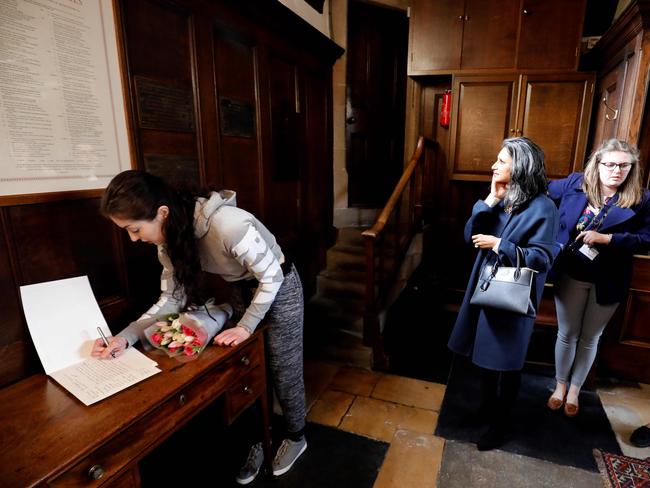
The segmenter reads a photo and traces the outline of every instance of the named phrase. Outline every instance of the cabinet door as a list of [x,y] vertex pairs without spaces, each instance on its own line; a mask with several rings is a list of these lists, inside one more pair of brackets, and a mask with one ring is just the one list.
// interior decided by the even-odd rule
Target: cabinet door
[[527,69],[547,68],[568,69],[576,69],[578,61],[579,46],[583,25],[586,0],[523,0],[519,46],[517,61],[518,68]]
[[596,90],[597,101],[594,119],[593,137],[591,142],[592,148],[597,148],[604,141],[608,139],[617,137],[619,125],[622,117],[621,108],[623,97],[627,67],[627,62],[619,64],[599,81]]
[[468,180],[486,180],[491,174],[491,168],[504,138],[508,137],[515,132],[517,75],[505,75],[503,76],[467,76],[454,78],[452,96],[453,100],[452,121],[452,128],[450,136],[450,160],[452,164],[452,178]]
[[544,150],[547,174],[548,178],[557,178],[566,176],[571,172],[582,168],[593,95],[594,73],[569,73],[558,75],[523,75],[519,105],[519,119],[517,125],[517,133],[530,138]]
[[410,31],[410,39],[409,74],[421,74],[427,71],[445,69],[460,69],[461,49],[463,30],[464,6],[462,1],[454,0],[414,0],[411,8]]
[[645,103],[647,79],[646,71],[643,67],[647,62],[642,60],[643,52],[641,41],[642,31],[636,37],[631,39],[615,53],[609,54],[607,67],[599,75],[596,90],[597,101],[593,121],[594,125],[590,151],[596,148],[604,141],[611,138],[616,138],[633,143],[638,143],[643,118],[642,115]]
[[514,68],[517,32],[520,0],[467,0],[465,11],[461,63],[462,69],[479,68]]

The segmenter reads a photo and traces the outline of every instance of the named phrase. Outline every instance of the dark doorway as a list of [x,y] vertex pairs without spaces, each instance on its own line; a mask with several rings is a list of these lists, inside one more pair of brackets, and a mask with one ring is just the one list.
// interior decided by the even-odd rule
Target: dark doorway
[[348,204],[352,207],[383,207],[403,170],[404,125],[405,109],[406,63],[408,39],[408,20],[405,12],[369,4],[356,0],[349,0],[348,20],[346,119],[346,165],[348,173]]

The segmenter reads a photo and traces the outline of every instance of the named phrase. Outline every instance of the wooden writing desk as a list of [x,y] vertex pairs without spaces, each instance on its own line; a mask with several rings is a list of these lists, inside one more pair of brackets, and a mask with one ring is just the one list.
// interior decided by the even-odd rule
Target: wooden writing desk
[[236,348],[208,346],[195,361],[183,362],[163,355],[149,354],[157,362],[161,372],[115,395],[87,407],[46,375],[42,374],[32,376],[0,391],[0,485],[15,487],[50,486],[54,487],[101,486],[114,488],[140,486],[138,461],[181,427],[198,412],[221,396],[224,421],[229,424],[245,409],[258,400],[262,410],[265,460],[271,460],[268,406],[265,369],[263,331],[258,331],[246,342]]

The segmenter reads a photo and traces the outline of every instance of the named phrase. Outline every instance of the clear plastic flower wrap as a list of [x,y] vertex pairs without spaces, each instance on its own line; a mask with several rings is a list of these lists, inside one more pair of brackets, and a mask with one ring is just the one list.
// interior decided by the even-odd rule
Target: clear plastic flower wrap
[[232,308],[227,304],[216,306],[209,304],[210,306],[192,307],[187,311],[179,314],[175,313],[159,317],[156,322],[144,329],[144,335],[150,344],[155,348],[164,351],[168,356],[189,359],[196,358],[218,332],[222,329],[232,313]]

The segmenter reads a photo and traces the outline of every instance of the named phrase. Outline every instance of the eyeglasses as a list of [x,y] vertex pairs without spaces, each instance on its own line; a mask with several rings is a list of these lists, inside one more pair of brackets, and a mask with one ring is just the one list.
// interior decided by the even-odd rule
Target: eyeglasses
[[617,168],[622,171],[625,171],[630,169],[633,163],[627,162],[615,163],[617,162],[600,162],[600,164],[604,166],[607,170],[612,171],[616,168]]

